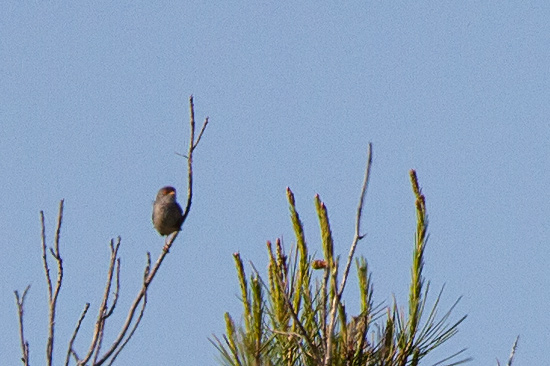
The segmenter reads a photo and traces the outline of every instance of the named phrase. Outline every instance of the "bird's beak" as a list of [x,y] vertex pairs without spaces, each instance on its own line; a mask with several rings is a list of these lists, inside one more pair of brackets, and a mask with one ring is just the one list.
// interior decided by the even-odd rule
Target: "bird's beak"
[[175,195],[175,192],[174,191],[170,191],[169,193],[168,191],[168,195],[173,195],[171,196]]

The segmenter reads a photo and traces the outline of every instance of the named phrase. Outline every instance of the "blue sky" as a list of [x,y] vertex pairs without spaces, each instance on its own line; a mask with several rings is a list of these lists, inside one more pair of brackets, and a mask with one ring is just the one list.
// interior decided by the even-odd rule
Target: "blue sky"
[[[288,248],[294,243],[284,188],[293,188],[311,249],[320,251],[313,197],[318,192],[327,205],[339,253],[346,254],[353,235],[353,222],[369,141],[373,142],[374,160],[363,225],[368,235],[357,251],[369,259],[377,301],[406,303],[415,225],[414,202],[408,178],[408,169],[415,168],[426,196],[430,225],[425,271],[435,291],[446,284],[442,310],[463,295],[454,317],[469,314],[458,335],[435,358],[466,346],[474,364],[494,364],[496,356],[504,361],[517,334],[521,335],[517,364],[547,364],[550,320],[546,305],[550,300],[549,236],[550,50],[550,4],[544,1],[302,2],[98,2],[86,4],[53,1],[5,2],[0,17],[0,171],[2,265],[0,354],[7,364],[18,364],[20,356],[13,291],[31,284],[25,317],[33,364],[42,362],[44,351],[46,289],[41,265],[39,211],[45,209],[48,238],[53,238],[57,206],[63,197],[66,205],[61,245],[66,277],[59,304],[57,344],[64,348],[85,302],[93,307],[76,344],[83,353],[104,283],[109,239],[122,236],[122,297],[115,322],[120,322],[139,285],[147,250],[156,258],[164,243],[151,225],[151,204],[159,188],[170,183],[178,188],[183,201],[185,186],[185,160],[174,153],[185,151],[188,135],[188,96],[194,94],[198,122],[209,116],[211,122],[195,156],[195,199],[190,217],[152,286],[147,311],[140,329],[119,359],[119,365],[187,364],[216,365],[217,353],[206,338],[223,332],[225,310],[238,317],[240,307],[232,254],[236,251],[262,269],[266,263],[265,242],[282,236]],[[350,286],[347,301],[352,309],[357,290]],[[119,326],[111,323],[110,336],[114,336]]]

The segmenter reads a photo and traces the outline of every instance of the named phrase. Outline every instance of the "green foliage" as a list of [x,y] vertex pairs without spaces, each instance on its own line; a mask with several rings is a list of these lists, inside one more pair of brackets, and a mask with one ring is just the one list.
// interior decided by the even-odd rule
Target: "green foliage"
[[[315,260],[309,255],[302,223],[296,209],[293,192],[287,189],[291,218],[296,238],[296,252],[288,257],[279,239],[273,244],[267,241],[267,250],[269,257],[267,280],[262,279],[255,267],[248,281],[240,254],[234,255],[241,290],[244,326],[237,325],[229,314],[225,314],[226,334],[211,340],[220,353],[222,365],[241,366],[297,366],[322,365],[340,366],[379,365],[394,366],[417,365],[429,353],[451,338],[458,330],[458,326],[465,318],[449,323],[449,319],[454,306],[442,316],[438,317],[438,306],[441,296],[440,292],[429,312],[425,312],[429,283],[425,284],[423,276],[424,254],[427,237],[427,220],[425,200],[418,185],[416,173],[411,170],[411,179],[415,200],[417,223],[411,277],[408,312],[403,312],[395,303],[385,309],[373,306],[373,288],[366,258],[353,259],[355,246],[362,236],[358,233],[363,199],[368,177],[368,168],[358,211],[356,236],[341,279],[339,279],[339,258],[334,255],[333,240],[326,206],[317,195],[314,199],[320,226],[324,259]],[[355,261],[360,293],[361,312],[353,316],[348,313],[342,299],[350,264]],[[455,365],[468,361],[468,359],[455,360],[462,350],[437,363],[443,365]]]

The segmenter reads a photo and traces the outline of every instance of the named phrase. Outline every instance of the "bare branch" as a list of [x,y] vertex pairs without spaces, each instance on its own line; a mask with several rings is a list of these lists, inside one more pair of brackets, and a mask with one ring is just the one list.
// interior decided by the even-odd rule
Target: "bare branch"
[[144,272],[144,281],[149,276],[151,267],[151,256],[150,252],[147,252],[147,263]]
[[509,357],[509,359],[507,363],[507,366],[512,366],[512,361],[513,363],[514,358],[517,348],[519,340],[519,335],[518,335],[513,345],[511,353]]
[[80,358],[74,349],[73,347],[71,350],[71,354],[72,354],[74,358],[76,363],[79,364],[80,360]]
[[202,127],[198,137],[197,138],[195,144],[194,142],[194,147],[195,149],[198,145],[201,139],[209,121],[209,119],[210,118],[206,117],[205,121]]
[[193,172],[192,168],[193,160],[193,153],[197,146],[208,123],[208,117],[205,121],[199,135],[199,138],[195,142],[195,126],[194,111],[193,96],[191,96],[189,100],[190,104],[190,137],[188,155],[188,160],[187,158],[188,166],[188,190],[186,207],[185,208],[182,219],[182,223],[185,222],[190,210],[192,202],[193,188]]
[[130,340],[134,334],[143,317],[146,305],[147,305],[147,291],[144,295],[141,309],[137,319],[128,336],[120,346],[118,349],[114,354],[112,359],[111,360],[108,365],[112,365],[120,353]]
[[108,305],[107,305],[113,278],[113,273],[115,269],[115,264],[117,261],[121,239],[119,236],[116,243],[116,245],[112,239],[110,243],[111,255],[107,275],[107,279],[101,305],[100,305],[91,343],[87,353],[86,354],[79,364],[85,365],[90,359],[95,352],[94,361],[94,365],[99,352],[103,335]]
[[45,224],[44,213],[43,211],[40,211],[41,229],[41,234],[42,254],[43,262],[46,280],[48,287],[48,298],[50,303],[51,303],[53,291],[52,286],[52,282],[50,276],[50,271],[49,266],[47,261],[46,242]]
[[[144,280],[144,283],[134,301],[130,307],[129,312],[119,334],[111,346],[102,357],[98,359],[95,365],[101,365],[115,352],[125,336],[134,318],[137,308],[144,298],[150,284],[168,252],[167,250],[163,249],[157,261],[150,271],[148,275]],[[168,248],[172,245],[179,232],[176,232],[167,244]],[[150,263],[150,259],[149,257],[148,267]]]
[[[137,319],[128,336],[122,343],[115,352],[113,356],[108,365],[112,365],[122,350],[127,344],[132,337],[141,321],[143,317],[146,305],[147,305],[147,292],[145,292],[143,297],[142,306],[139,314]],[[147,263],[144,272],[144,284],[149,274],[151,265],[151,259],[150,254],[151,253],[147,252]]]
[[116,264],[115,281],[115,290],[113,296],[113,302],[110,308],[105,315],[105,319],[111,316],[114,311],[115,308],[119,297],[120,285],[120,269],[121,263],[120,258],[117,258]]
[[372,143],[369,143],[368,148],[368,153],[367,164],[363,183],[359,202],[357,210],[356,219],[355,233],[351,248],[348,257],[348,259],[341,283],[338,292],[338,297],[341,298],[346,284],[354,254],[358,243],[364,236],[364,234],[361,234],[361,225],[362,213],[368,185],[370,177],[370,171],[372,163]]
[[64,200],[61,200],[60,203],[59,207],[58,222],[55,235],[54,242],[54,247],[56,255],[56,257],[59,257],[59,248],[60,234],[62,221],[63,215],[64,204]]
[[27,366],[29,365],[29,345],[24,336],[23,316],[24,314],[24,302],[28,292],[30,288],[30,285],[28,285],[20,298],[18,291],[14,291],[15,296],[17,305],[19,322],[19,326],[20,340],[22,353],[22,357],[21,359],[24,365]]
[[[72,355],[73,353],[76,358],[76,353],[73,352],[73,344],[79,331],[82,322],[90,306],[90,303],[86,303],[85,307],[78,321],[76,326],[69,343],[67,353],[66,355],[65,366],[68,366],[69,364],[71,353]],[[79,361],[77,357],[77,362]]]
[[49,248],[53,256],[57,263],[57,278],[55,287],[52,294],[52,284],[46,259],[45,249],[46,247],[45,241],[43,212],[41,212],[43,231],[43,240],[42,244],[43,250],[43,258],[48,282],[49,298],[49,314],[48,337],[46,355],[47,365],[51,366],[53,361],[54,334],[55,328],[55,319],[58,296],[61,288],[63,276],[63,264],[59,249],[60,233],[63,218],[64,200],[61,200],[59,206],[59,210],[56,231],[54,239],[54,248]]
[[[116,352],[123,341],[134,319],[138,306],[143,302],[141,311],[135,324],[139,324],[146,304],[146,296],[148,288],[178,235],[180,231],[177,231],[168,239],[155,264],[151,267],[150,256],[148,252],[148,263],[145,270],[145,276],[143,285],[137,295],[129,309],[126,319],[118,335],[110,347],[94,364],[99,366],[106,362]],[[194,113],[193,96],[189,98],[190,106],[190,135],[187,159],[188,177],[187,203],[182,216],[181,226],[184,223],[189,213],[192,204],[193,188],[193,153],[200,140],[208,122],[208,118],[205,122],[199,134],[199,138],[195,141],[195,126]],[[135,325],[126,341],[131,337],[137,325]],[[121,346],[124,347],[125,343]]]
[[346,284],[354,254],[358,243],[364,236],[361,232],[361,223],[363,207],[370,176],[370,171],[372,163],[372,143],[369,143],[366,169],[358,206],[357,211],[356,218],[355,233],[353,241],[349,251],[348,258],[345,269],[340,286],[332,301],[330,317],[330,321],[327,332],[326,354],[324,362],[324,366],[330,366],[332,359],[332,343],[333,335],[336,319],[336,314],[338,306]]
[[175,152],[175,154],[182,157],[186,159],[188,159],[188,156],[186,155],[180,154],[182,153]]

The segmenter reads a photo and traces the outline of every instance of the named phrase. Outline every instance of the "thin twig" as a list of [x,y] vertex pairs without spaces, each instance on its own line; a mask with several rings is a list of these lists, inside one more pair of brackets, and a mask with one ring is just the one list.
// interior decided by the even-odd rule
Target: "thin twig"
[[71,354],[72,354],[74,358],[76,363],[78,364],[80,362],[80,358],[74,349],[73,347],[71,350]]
[[99,308],[97,319],[96,321],[91,343],[87,353],[79,363],[83,365],[87,363],[93,355],[94,357],[94,365],[100,350],[104,332],[104,326],[107,312],[108,302],[111,287],[113,278],[113,274],[115,270],[115,264],[117,261],[121,239],[119,236],[115,245],[114,239],[111,240],[110,245],[111,255],[107,275],[107,279],[101,304]]
[[519,340],[519,335],[518,335],[513,345],[511,353],[509,357],[509,359],[507,363],[507,366],[512,366],[512,364],[517,348]]
[[193,96],[191,96],[189,100],[190,104],[190,135],[188,155],[188,160],[187,158],[188,166],[188,188],[187,201],[185,209],[182,218],[182,223],[185,222],[190,210],[192,202],[193,188],[193,153],[196,148],[201,137],[208,123],[208,118],[206,118],[205,122],[202,127],[199,135],[199,139],[195,142],[195,124],[194,111]]
[[[101,318],[101,324],[99,328],[99,336],[95,350],[92,364],[95,365],[101,349],[102,343],[104,338],[105,324],[107,320],[113,313],[118,301],[120,286],[120,274],[121,260],[118,254],[121,239],[119,236],[116,246],[113,246],[113,242],[111,239],[111,245],[112,256],[109,268],[108,281],[106,285],[106,290],[104,296],[105,301],[103,310],[104,315]],[[116,259],[115,282],[115,289],[112,303],[109,309],[107,303],[109,293],[112,282],[112,278],[113,260]]]
[[[51,305],[53,294],[52,282],[50,275],[50,270],[47,259],[47,252],[46,250],[47,246],[46,242],[45,223],[44,212],[40,210],[41,230],[41,236],[42,256],[47,285],[48,285],[48,301],[50,312],[48,317],[51,317]],[[46,352],[47,358],[49,358],[48,356],[50,345],[50,331],[49,333]]]
[[64,204],[64,200],[60,201],[57,225],[54,240],[54,247],[49,249],[57,263],[57,276],[55,288],[52,293],[52,283],[49,272],[45,251],[46,247],[45,240],[44,217],[43,212],[41,212],[42,224],[42,239],[43,257],[48,285],[49,303],[49,314],[48,337],[46,355],[47,365],[51,366],[53,361],[54,334],[55,330],[55,319],[58,296],[61,288],[63,276],[63,264],[59,248],[61,224],[62,224]]
[[355,233],[353,241],[349,251],[347,263],[345,269],[340,286],[332,301],[330,317],[330,322],[328,326],[326,342],[326,354],[324,362],[324,366],[330,366],[332,359],[332,346],[333,334],[336,320],[337,304],[339,303],[345,287],[353,258],[358,242],[364,238],[364,234],[361,234],[361,220],[365,198],[370,176],[370,171],[372,163],[372,143],[369,143],[366,169],[360,197],[357,210],[356,218]]
[[[137,319],[128,336],[116,351],[108,365],[112,365],[122,350],[126,345],[132,337],[137,328],[141,321],[147,304],[147,292],[145,292],[142,303],[141,311]],[[151,261],[151,257],[149,252],[147,252],[147,263],[144,272],[144,278],[143,276],[144,284],[150,273]]]
[[340,287],[338,291],[338,297],[342,296],[346,283],[350,269],[355,250],[359,241],[364,238],[364,234],[361,234],[361,225],[362,213],[368,185],[370,176],[370,171],[372,163],[372,145],[373,144],[369,143],[368,148],[368,153],[367,164],[362,188],[361,192],[360,199],[357,210],[356,220],[355,233],[352,245],[348,256],[348,260],[345,269]]
[[114,353],[112,358],[108,365],[111,366],[114,362],[120,353],[131,339],[140,323],[143,317],[144,313],[147,303],[147,291],[144,295],[140,312],[134,325],[130,331],[127,338],[124,340],[116,352]]
[[[125,336],[134,318],[137,308],[142,301],[146,294],[148,287],[155,276],[158,269],[159,268],[168,252],[163,249],[157,261],[145,281],[134,301],[130,307],[127,317],[117,337],[108,350],[99,358],[95,364],[97,366],[101,365],[115,352]],[[177,236],[178,232],[175,233],[167,245],[170,246]]]
[[93,351],[93,356],[92,365],[95,365],[97,360],[99,356],[99,352],[102,346],[103,342],[105,326],[105,321],[101,321],[103,322],[96,328],[96,330],[99,335],[97,338],[96,345]]
[[113,296],[113,300],[112,304],[110,308],[107,312],[105,316],[105,319],[109,317],[113,314],[115,308],[118,301],[120,288],[120,270],[121,262],[120,258],[121,257],[117,258],[116,266],[115,279],[115,290]]
[[[111,346],[97,361],[94,365],[99,366],[106,362],[117,350],[127,333],[133,320],[138,307],[145,297],[149,286],[152,281],[178,235],[180,231],[176,231],[165,245],[153,267],[148,271],[148,275],[144,280],[143,285],[138,293],[131,306],[125,321],[117,337],[113,342]],[[191,208],[193,192],[193,152],[197,146],[199,140],[195,141],[195,127],[193,99],[192,95],[189,100],[190,104],[190,134],[188,156],[188,178],[187,203],[183,214],[181,224],[185,222]],[[208,122],[208,118],[204,124],[199,135],[200,138]]]
[[194,145],[194,148],[196,148],[200,141],[206,128],[210,118],[206,117],[205,121],[198,136]]
[[53,294],[52,283],[50,276],[50,271],[49,266],[47,261],[46,242],[45,224],[44,213],[43,211],[40,211],[41,229],[41,234],[42,254],[43,264],[47,283],[48,287],[48,297],[49,303],[51,303],[52,295]]
[[25,338],[24,333],[23,319],[24,311],[24,302],[28,292],[30,288],[30,285],[28,285],[20,298],[18,291],[14,291],[16,299],[18,314],[19,324],[20,344],[21,342],[22,357],[21,359],[24,365],[27,366],[29,365],[29,345]]
[[[86,303],[86,304],[82,313],[78,321],[76,326],[69,343],[67,353],[66,355],[65,366],[69,366],[70,357],[73,352],[74,355],[73,349],[73,345],[79,331],[82,322],[87,313],[88,310],[90,306],[90,303]],[[76,358],[76,353],[75,356]]]

